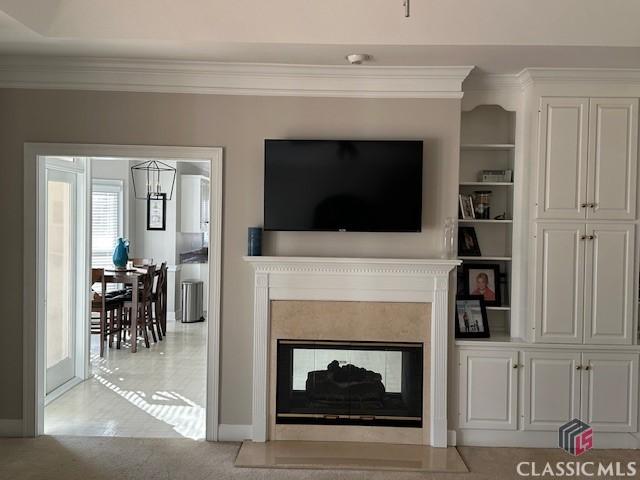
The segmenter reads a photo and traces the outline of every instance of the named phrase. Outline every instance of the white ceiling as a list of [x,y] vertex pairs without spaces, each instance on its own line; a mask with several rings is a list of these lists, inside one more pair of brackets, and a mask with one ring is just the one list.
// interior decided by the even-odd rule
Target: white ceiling
[[372,54],[377,65],[478,65],[482,70],[498,73],[515,72],[526,66],[555,67],[640,67],[640,0],[411,0],[411,18],[405,18],[402,0],[40,0],[0,0],[0,53],[156,58],[223,61],[322,64],[342,64],[346,53],[361,52]]

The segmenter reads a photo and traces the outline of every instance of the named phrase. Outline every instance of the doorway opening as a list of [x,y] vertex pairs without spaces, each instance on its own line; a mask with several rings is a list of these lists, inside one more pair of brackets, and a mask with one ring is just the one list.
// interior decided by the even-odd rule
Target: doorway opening
[[[80,151],[75,155],[35,154],[38,183],[36,276],[39,302],[36,314],[35,369],[33,390],[34,434],[168,438],[217,439],[218,417],[218,360],[221,218],[221,149],[193,149],[207,154],[199,158],[193,150],[183,159],[173,148],[172,155],[142,155],[144,147],[134,152],[124,146],[126,155],[97,150],[93,155],[89,146],[78,146]],[[136,179],[134,167],[151,160],[167,165],[172,177],[168,186],[153,180],[153,196],[144,191],[150,187],[144,177]],[[129,258],[120,262],[127,245]],[[144,197],[135,194],[142,189]]]

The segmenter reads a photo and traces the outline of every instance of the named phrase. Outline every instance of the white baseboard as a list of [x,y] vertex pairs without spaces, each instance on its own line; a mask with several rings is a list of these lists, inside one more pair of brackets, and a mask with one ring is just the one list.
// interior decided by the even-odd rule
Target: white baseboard
[[180,321],[182,318],[182,313],[181,309],[179,309],[175,311],[167,311],[167,320],[170,321]]
[[[558,448],[558,432],[526,431],[507,431],[458,429],[456,433],[457,446],[515,447],[548,448]],[[635,433],[621,433],[599,432],[595,431],[593,437],[593,444],[595,449],[640,449],[640,437]]]
[[23,423],[22,419],[0,419],[0,437],[23,437]]
[[454,430],[448,430],[447,435],[447,445],[450,446],[456,446],[457,444],[457,432]]
[[218,431],[218,441],[230,441],[237,442],[246,440],[250,440],[252,437],[252,425],[242,425],[224,424],[220,424]]

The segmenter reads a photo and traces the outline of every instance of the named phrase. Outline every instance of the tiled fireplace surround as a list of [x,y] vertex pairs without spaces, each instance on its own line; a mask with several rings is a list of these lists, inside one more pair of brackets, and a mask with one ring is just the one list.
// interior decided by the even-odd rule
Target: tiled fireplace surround
[[[259,442],[270,440],[314,440],[357,441],[420,444],[442,447],[447,446],[447,366],[449,273],[459,262],[455,260],[403,259],[359,259],[311,257],[244,257],[255,269],[252,440]],[[370,341],[383,342],[419,342],[424,343],[423,428],[329,425],[275,425],[275,348],[278,339]]]

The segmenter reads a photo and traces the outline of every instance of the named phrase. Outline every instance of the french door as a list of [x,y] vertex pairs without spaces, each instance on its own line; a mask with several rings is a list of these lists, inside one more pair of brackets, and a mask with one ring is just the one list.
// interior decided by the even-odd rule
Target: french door
[[45,384],[45,392],[49,394],[76,377],[77,353],[77,321],[78,317],[77,296],[79,282],[76,256],[78,233],[77,228],[78,174],[52,165],[46,165],[46,174],[45,253],[46,257],[45,282],[45,359],[46,363]]

